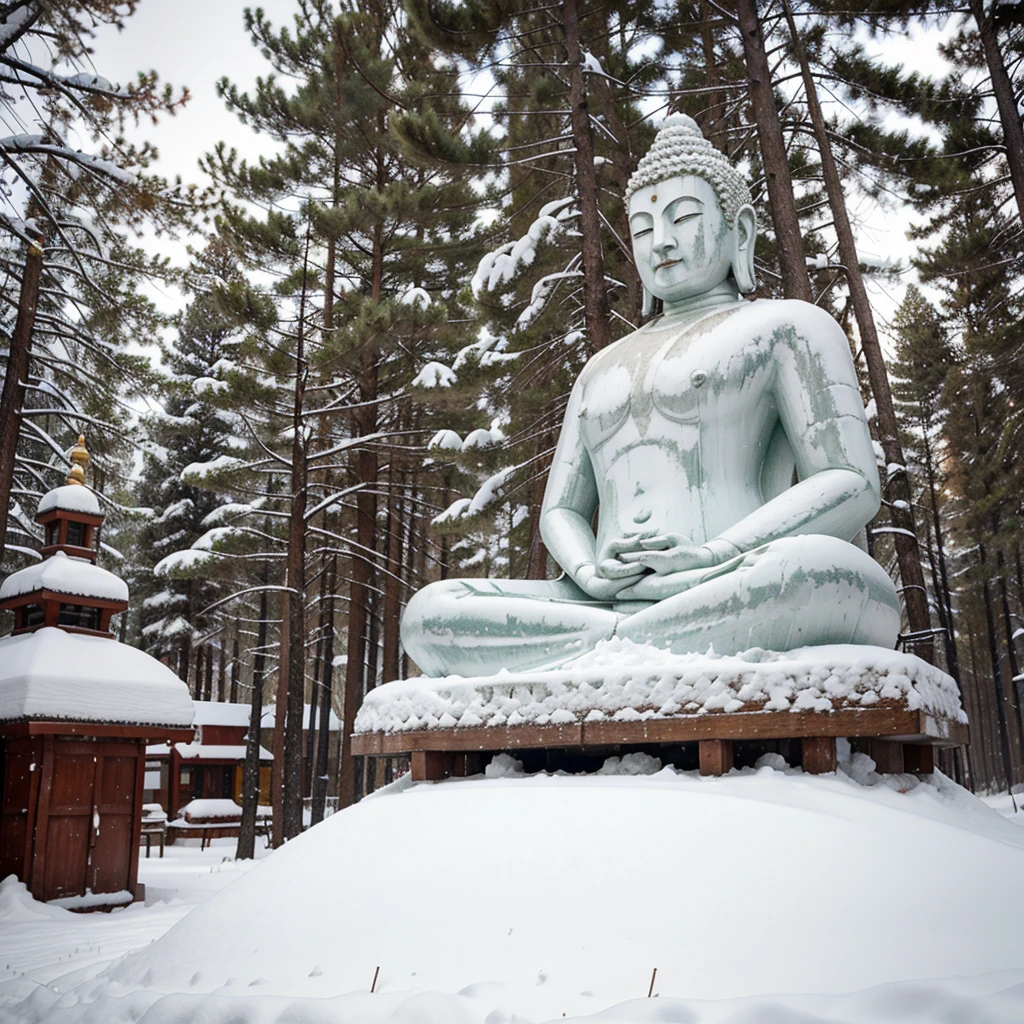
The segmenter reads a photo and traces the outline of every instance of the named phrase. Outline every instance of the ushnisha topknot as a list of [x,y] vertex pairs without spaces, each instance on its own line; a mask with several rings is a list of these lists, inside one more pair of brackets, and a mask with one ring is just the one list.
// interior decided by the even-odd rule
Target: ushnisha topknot
[[731,223],[742,206],[751,203],[751,196],[746,182],[725,156],[705,138],[696,122],[686,114],[674,113],[665,118],[650,149],[640,161],[626,188],[625,197],[627,205],[633,193],[640,189],[676,176],[693,175],[707,181],[712,187],[722,208],[726,221]]

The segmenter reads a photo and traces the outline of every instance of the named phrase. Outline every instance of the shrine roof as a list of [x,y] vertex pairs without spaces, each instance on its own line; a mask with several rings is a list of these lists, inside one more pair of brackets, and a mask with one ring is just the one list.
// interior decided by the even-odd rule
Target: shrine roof
[[53,509],[58,509],[92,515],[102,515],[97,497],[91,489],[81,484],[67,484],[48,491],[39,502],[37,514],[40,515]]
[[[237,745],[190,743],[179,742],[174,745],[180,757],[184,760],[232,760],[243,761],[246,753],[245,744]],[[259,761],[273,761],[272,753],[260,745],[259,750]]]
[[195,710],[195,724],[200,725],[248,727],[251,709],[248,704],[195,700],[194,704]]
[[0,639],[0,722],[36,719],[132,725],[189,727],[195,712],[186,685],[167,667],[145,652],[108,638],[68,633],[56,627],[45,627],[33,632]]
[[128,586],[121,578],[87,560],[69,556],[64,551],[57,551],[52,556],[9,575],[0,586],[0,601],[46,589],[61,594],[124,602],[129,600]]
[[[263,707],[261,722],[261,729],[271,729],[275,727],[276,704],[271,703]],[[329,717],[329,732],[337,732],[341,730],[342,722],[332,708]],[[305,703],[303,711],[303,723],[302,727],[305,732],[309,727],[311,705]],[[318,706],[313,725],[319,730],[320,716],[320,708]]]

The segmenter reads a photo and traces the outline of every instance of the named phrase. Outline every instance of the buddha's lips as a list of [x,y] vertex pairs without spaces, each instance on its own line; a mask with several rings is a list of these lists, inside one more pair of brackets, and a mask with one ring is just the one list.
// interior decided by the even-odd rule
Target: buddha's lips
[[660,263],[654,268],[656,271],[662,269],[670,267],[678,264],[682,262],[682,260],[677,259],[673,260],[666,260]]

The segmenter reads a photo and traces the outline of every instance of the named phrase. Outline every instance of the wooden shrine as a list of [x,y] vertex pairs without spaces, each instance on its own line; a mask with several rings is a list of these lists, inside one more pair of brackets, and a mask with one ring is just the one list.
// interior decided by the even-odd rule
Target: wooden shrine
[[142,897],[137,879],[147,743],[191,739],[192,706],[185,684],[149,654],[116,642],[110,632],[110,617],[128,606],[127,586],[120,579],[96,565],[98,529],[103,519],[96,496],[84,486],[84,466],[89,456],[80,437],[67,485],[49,492],[41,500],[36,520],[44,529],[43,561],[10,575],[0,587],[0,607],[15,612],[15,632],[0,641],[0,878],[14,873],[38,900],[55,900],[73,909],[106,909]]

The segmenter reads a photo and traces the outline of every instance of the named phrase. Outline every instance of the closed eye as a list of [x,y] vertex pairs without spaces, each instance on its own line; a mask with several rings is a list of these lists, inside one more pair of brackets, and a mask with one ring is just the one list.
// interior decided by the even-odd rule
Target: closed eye
[[701,215],[701,211],[691,211],[683,214],[675,218],[673,222],[675,224],[683,223]]
[[633,232],[632,236],[635,240],[642,237],[653,233],[653,227],[648,227],[639,229]]

